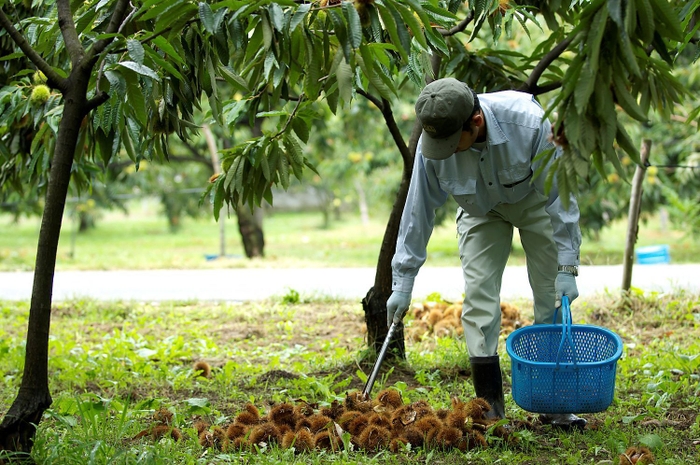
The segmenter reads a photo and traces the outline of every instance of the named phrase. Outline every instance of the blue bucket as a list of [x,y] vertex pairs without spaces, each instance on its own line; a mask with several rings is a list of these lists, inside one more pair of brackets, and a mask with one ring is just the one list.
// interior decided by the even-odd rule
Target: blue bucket
[[617,362],[622,353],[623,345],[621,338],[611,330],[591,325],[573,325],[569,306],[568,297],[563,297],[562,302],[563,324],[539,324],[518,329],[509,335],[506,344],[507,351],[511,358],[512,380],[512,396],[517,405],[525,410],[536,413],[590,413],[605,411],[613,401]]
[[635,252],[636,254],[638,264],[666,264],[670,263],[670,246],[663,244],[665,245],[660,245],[641,247],[637,248]]

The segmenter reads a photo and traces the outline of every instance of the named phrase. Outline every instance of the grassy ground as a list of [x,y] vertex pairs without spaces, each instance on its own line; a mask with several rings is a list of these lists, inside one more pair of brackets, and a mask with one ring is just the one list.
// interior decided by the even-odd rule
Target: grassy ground
[[[649,447],[657,465],[696,464],[700,456],[700,296],[633,295],[623,299],[605,296],[574,304],[576,323],[592,323],[614,329],[625,341],[624,355],[618,363],[616,399],[606,412],[586,415],[590,425],[584,432],[566,433],[541,424],[536,417],[521,410],[510,397],[510,361],[504,348],[504,332],[500,351],[506,387],[507,414],[511,425],[507,442],[493,430],[485,431],[486,445],[465,451],[420,448],[366,452],[356,448],[332,452],[296,452],[271,443],[244,452],[200,445],[196,421],[205,421],[211,432],[230,423],[250,402],[264,415],[283,402],[322,408],[362,387],[373,364],[364,351],[364,317],[358,303],[331,301],[299,302],[293,294],[274,301],[240,304],[181,302],[156,303],[72,301],[55,304],[50,349],[50,380],[54,403],[40,424],[32,457],[41,464],[124,464],[309,463],[406,464],[410,463],[461,464],[618,464],[628,447]],[[437,336],[428,329],[420,333],[422,319],[407,316],[407,361],[399,364],[385,364],[372,393],[388,388],[396,389],[405,403],[424,400],[434,409],[449,408],[455,396],[464,401],[474,398],[463,338],[451,335]],[[6,411],[17,392],[23,361],[28,302],[0,302],[0,414]],[[172,423],[183,437],[154,440],[150,432],[156,416],[162,416],[164,409],[172,415]],[[523,320],[531,319],[531,303],[514,302]],[[198,362],[206,362],[212,371],[208,377],[198,376],[193,367]]]
[[[41,464],[209,464],[223,463],[494,464],[619,464],[629,447],[648,447],[655,456],[654,464],[696,464],[700,456],[700,296],[633,295],[623,299],[607,295],[575,303],[576,322],[602,325],[617,331],[626,343],[618,368],[616,400],[606,412],[587,415],[590,427],[583,432],[566,433],[550,428],[519,408],[510,397],[510,361],[502,338],[500,352],[505,375],[507,411],[511,426],[506,440],[492,428],[485,432],[486,445],[465,451],[418,448],[368,452],[347,447],[335,452],[298,453],[271,443],[243,452],[201,446],[196,423],[205,420],[211,433],[231,422],[250,402],[264,415],[281,402],[307,402],[320,409],[362,387],[373,364],[365,350],[363,313],[359,303],[322,300],[302,302],[292,293],[273,301],[232,304],[193,302],[154,303],[76,301],[54,302],[50,349],[50,382],[54,403],[40,424],[32,459]],[[227,219],[227,258],[207,261],[205,255],[218,253],[219,227],[212,219],[185,220],[179,234],[172,234],[149,205],[127,217],[111,213],[100,218],[97,228],[74,237],[68,220],[59,246],[58,269],[110,269],[329,266],[375,266],[385,222],[375,219],[369,226],[348,215],[324,230],[320,214],[276,214],[265,219],[267,258],[251,262],[242,257],[235,220]],[[373,392],[388,388],[397,390],[405,403],[425,400],[434,409],[450,408],[454,396],[466,401],[474,397],[464,342],[460,336],[433,333],[421,319],[408,317],[406,362],[384,367]],[[4,415],[16,395],[22,371],[29,302],[0,302],[0,416]],[[35,219],[13,223],[9,217],[0,216],[0,270],[32,270],[39,224]],[[700,262],[700,246],[677,231],[664,231],[654,222],[641,226],[638,245],[670,243],[673,262]],[[581,261],[592,264],[620,264],[627,226],[619,223],[603,233],[597,242],[585,240]],[[450,225],[437,228],[431,241],[428,265],[457,266],[454,228]],[[150,428],[165,408],[183,437],[154,439]],[[212,368],[209,377],[198,376],[193,366],[202,361]],[[531,319],[531,301],[515,302],[526,320]],[[523,255],[516,238],[511,264],[523,264]]]
[[[266,217],[264,221],[266,258],[252,262],[244,258],[235,218],[226,219],[226,258],[207,260],[206,255],[219,255],[219,225],[211,218],[185,219],[178,234],[169,232],[165,219],[158,215],[155,205],[134,205],[129,216],[118,213],[105,213],[97,222],[97,228],[75,235],[72,221],[66,219],[59,246],[57,269],[181,269],[264,266],[287,267],[321,266],[375,267],[386,224],[384,218],[376,218],[364,226],[356,216],[347,214],[324,229],[321,213],[305,213],[301,214],[279,213]],[[25,219],[16,224],[8,215],[0,216],[0,271],[33,269],[39,226],[39,219]],[[672,261],[676,263],[700,263],[700,241],[694,241],[682,232],[662,229],[656,220],[640,225],[638,245],[670,244]],[[627,224],[619,223],[603,231],[599,240],[584,239],[581,256],[584,264],[618,264],[622,262]],[[454,226],[449,222],[434,231],[429,246],[428,266],[459,266]],[[524,265],[524,255],[516,234],[510,264]]]

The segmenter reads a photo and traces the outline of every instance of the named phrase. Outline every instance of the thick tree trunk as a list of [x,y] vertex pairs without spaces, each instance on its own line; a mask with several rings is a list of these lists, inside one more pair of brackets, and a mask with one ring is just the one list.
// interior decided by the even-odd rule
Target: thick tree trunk
[[72,164],[81,123],[86,113],[86,94],[88,75],[81,79],[72,79],[66,87],[67,91],[64,95],[64,109],[56,141],[56,146],[51,164],[49,182],[39,235],[27,335],[24,371],[18,395],[0,425],[0,450],[31,452],[35,430],[44,412],[52,403],[48,382],[48,351],[53,282],[57,252]]

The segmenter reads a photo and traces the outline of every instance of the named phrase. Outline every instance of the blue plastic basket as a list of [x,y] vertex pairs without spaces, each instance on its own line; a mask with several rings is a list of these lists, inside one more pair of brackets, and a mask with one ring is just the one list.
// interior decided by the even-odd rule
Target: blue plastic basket
[[622,353],[623,343],[619,336],[606,328],[590,325],[573,325],[568,298],[564,296],[562,303],[562,324],[539,324],[518,329],[509,335],[506,345],[512,364],[512,396],[517,405],[525,410],[536,413],[591,413],[605,411],[613,401],[617,362]]
[[670,245],[664,244],[660,245],[641,247],[637,248],[635,252],[638,264],[667,264],[671,262],[670,251]]

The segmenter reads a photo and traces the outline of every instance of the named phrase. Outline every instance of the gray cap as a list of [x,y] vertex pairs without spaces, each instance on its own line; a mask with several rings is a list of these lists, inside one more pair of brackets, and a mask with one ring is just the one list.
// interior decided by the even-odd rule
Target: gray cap
[[474,106],[474,99],[471,89],[464,83],[453,78],[444,78],[433,81],[424,88],[417,100],[415,106],[416,114],[423,127],[421,149],[423,156],[430,159],[440,160],[450,157],[455,151],[460,141],[463,125],[471,116]]

